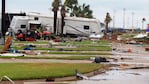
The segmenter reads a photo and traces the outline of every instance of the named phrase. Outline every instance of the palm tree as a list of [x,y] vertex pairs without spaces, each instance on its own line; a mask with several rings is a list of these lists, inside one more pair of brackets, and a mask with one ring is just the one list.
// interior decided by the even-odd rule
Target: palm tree
[[105,32],[104,33],[105,37],[107,37],[108,29],[108,25],[111,21],[112,20],[109,13],[107,12],[105,20],[105,24],[106,24],[105,28]]
[[93,18],[92,12],[93,13],[91,9],[90,10],[90,5],[82,4],[84,5],[79,5],[77,0],[66,0],[65,4],[67,7],[67,12],[70,13],[71,18],[73,16],[80,17]]
[[57,12],[58,12],[61,1],[59,0],[54,0],[52,4],[52,8],[53,6],[52,10],[54,13],[54,25],[53,23],[54,29],[54,34],[56,34],[56,30],[57,18]]
[[90,5],[83,4],[81,7],[81,11],[79,12],[81,12],[81,16],[79,17],[92,18],[93,18],[92,14],[92,10],[90,9]]
[[65,24],[64,20],[65,14],[65,7],[64,4],[61,8],[61,35],[63,38],[63,29]]
[[67,10],[67,12],[71,10],[72,11],[75,6],[78,5],[78,0],[66,0],[64,4],[64,5],[68,7]]

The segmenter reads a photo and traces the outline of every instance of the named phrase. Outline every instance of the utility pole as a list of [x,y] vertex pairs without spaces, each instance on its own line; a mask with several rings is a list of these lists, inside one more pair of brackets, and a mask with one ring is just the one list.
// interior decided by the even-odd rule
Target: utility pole
[[0,36],[0,44],[3,45],[4,45],[5,41],[5,36],[4,38],[5,34],[5,31],[4,33],[5,29],[5,0],[2,0],[2,6],[1,15],[2,13],[1,18],[2,18],[1,21],[2,19],[1,23]]
[[132,33],[133,31],[134,25],[133,24],[134,20],[133,22],[134,18],[134,12],[132,12]]
[[113,30],[115,27],[115,21],[116,23],[115,19],[116,15],[115,17],[116,10],[113,10]]
[[127,28],[131,27],[129,26],[129,22],[130,18],[128,16],[127,21]]
[[126,9],[124,7],[123,9],[123,29],[125,29],[125,13]]

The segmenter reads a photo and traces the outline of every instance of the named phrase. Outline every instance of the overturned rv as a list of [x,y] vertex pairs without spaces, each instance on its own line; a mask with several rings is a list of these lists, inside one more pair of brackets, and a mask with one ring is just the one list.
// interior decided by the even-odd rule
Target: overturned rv
[[[100,21],[96,19],[81,18],[73,17],[65,17],[65,24],[63,32],[64,35],[73,35],[88,36],[92,33],[99,34],[101,33],[101,28]],[[54,28],[53,30],[53,17],[46,16],[40,15],[28,15],[24,16],[14,16],[11,22],[10,27],[11,28],[12,28],[15,33],[19,30],[21,30],[25,32],[28,30],[33,29],[46,28],[48,31],[53,32]],[[61,31],[61,18],[58,18],[57,21],[57,35],[59,35]]]

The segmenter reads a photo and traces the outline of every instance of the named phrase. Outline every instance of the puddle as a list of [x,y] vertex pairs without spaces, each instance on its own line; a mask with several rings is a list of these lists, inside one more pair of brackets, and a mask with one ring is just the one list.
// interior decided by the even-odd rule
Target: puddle
[[92,77],[88,80],[83,80],[77,81],[71,84],[131,84],[129,83],[136,84],[148,84],[149,82],[149,69],[137,69],[133,70],[129,69],[131,70],[114,70],[108,71],[104,74],[102,74]]

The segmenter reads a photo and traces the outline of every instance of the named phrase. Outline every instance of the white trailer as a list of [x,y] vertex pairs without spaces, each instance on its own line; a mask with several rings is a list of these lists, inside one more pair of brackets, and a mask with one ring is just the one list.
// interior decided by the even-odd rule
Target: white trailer
[[18,30],[26,31],[28,27],[28,24],[27,26],[29,19],[29,18],[25,16],[14,16],[10,24],[10,29],[11,27],[15,34],[16,33],[17,33]]
[[101,34],[101,30],[100,21],[96,19],[81,18],[75,17],[66,17],[65,19],[64,34],[76,34],[81,35],[88,36],[92,33],[99,34]]
[[26,15],[28,16],[14,16],[10,24],[10,28],[12,28],[15,34],[16,33],[17,33],[18,30],[22,30],[23,32],[27,32],[26,31],[31,29],[35,27],[37,28],[42,27],[46,28],[50,31],[53,31],[53,20],[52,19],[54,18],[46,17],[40,17],[42,16],[38,17],[40,16],[36,17],[38,16]]
[[[84,36],[88,36],[92,33],[99,34],[101,34],[101,30],[100,21],[96,19],[81,18],[75,17],[65,17],[65,21],[64,19],[65,24],[63,32],[63,34],[71,34]],[[32,28],[41,26],[44,28],[45,28],[49,31],[53,32],[54,28],[53,30],[53,17],[38,15],[29,15],[25,16],[14,16],[10,25],[10,29],[11,27],[15,33],[19,30],[25,31]],[[60,34],[61,30],[61,18],[58,18],[57,21],[57,34]]]

